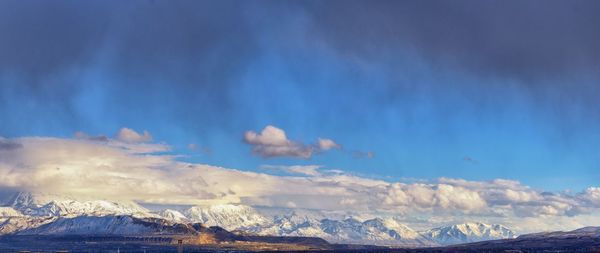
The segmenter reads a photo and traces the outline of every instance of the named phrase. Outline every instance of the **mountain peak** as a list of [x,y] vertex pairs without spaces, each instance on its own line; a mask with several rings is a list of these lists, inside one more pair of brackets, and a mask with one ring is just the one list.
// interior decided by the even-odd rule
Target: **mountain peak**
[[499,239],[514,238],[515,236],[514,232],[502,225],[496,224],[491,225],[480,222],[466,222],[432,229],[424,232],[424,236],[442,245],[490,240]]
[[10,206],[0,207],[0,218],[6,222],[0,224],[0,234],[26,230],[32,233],[44,231],[48,233],[73,233],[92,232],[105,227],[109,233],[129,233],[154,231],[138,224],[147,221],[165,226],[172,226],[178,224],[182,226],[192,226],[191,222],[198,222],[207,227],[218,226],[230,231],[241,231],[245,233],[278,236],[298,236],[319,237],[332,242],[341,243],[355,243],[389,245],[418,246],[444,245],[514,237],[514,233],[504,226],[496,224],[489,225],[481,222],[469,222],[436,228],[423,232],[418,232],[403,224],[401,219],[390,217],[383,218],[370,216],[367,220],[338,214],[337,218],[320,211],[300,209],[272,210],[256,209],[250,206],[237,204],[224,204],[208,206],[193,206],[184,211],[168,209],[153,213],[133,202],[115,202],[103,200],[91,200],[83,201],[59,195],[21,192],[6,203]]
[[186,222],[189,220],[185,215],[180,212],[176,210],[168,209],[166,209],[158,213],[160,216],[168,220],[175,222]]
[[185,211],[184,214],[189,219],[203,223],[209,226],[219,226],[229,230],[235,230],[260,226],[268,222],[266,218],[260,214],[252,207],[243,205],[225,204],[215,205],[206,207],[200,206],[194,206]]
[[89,215],[101,215],[112,214],[142,216],[151,216],[150,211],[134,202],[129,201],[117,202],[102,200],[94,200],[82,201],[69,197],[58,195],[41,193],[19,192],[14,195],[9,203],[12,208],[19,211],[24,214],[32,216],[66,216]]

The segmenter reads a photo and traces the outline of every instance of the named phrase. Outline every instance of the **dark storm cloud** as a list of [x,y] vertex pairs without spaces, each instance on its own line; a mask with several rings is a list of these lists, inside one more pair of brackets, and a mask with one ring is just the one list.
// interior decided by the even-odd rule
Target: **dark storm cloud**
[[[432,73],[419,73],[424,76],[435,75],[438,68],[454,73],[466,73],[473,76],[524,80],[515,93],[529,92],[544,100],[547,93],[560,92],[550,99],[559,102],[539,105],[564,115],[578,115],[569,112],[578,110],[579,100],[589,109],[600,92],[596,86],[567,82],[552,84],[535,80],[580,74],[596,76],[600,58],[599,3],[595,1],[144,1],[8,1],[0,1],[0,112],[4,118],[0,131],[10,134],[14,129],[31,128],[29,132],[42,133],[46,130],[73,132],[98,126],[117,128],[124,124],[139,128],[161,121],[171,133],[175,128],[190,129],[215,125],[222,128],[266,115],[263,124],[272,123],[274,108],[290,109],[280,105],[309,104],[315,108],[299,107],[301,115],[323,115],[319,108],[330,103],[330,96],[345,102],[344,97],[359,98],[368,93],[369,98],[351,102],[370,114],[398,101],[412,101],[407,97],[420,92],[440,104],[454,101],[437,102],[450,86],[468,99],[484,101],[497,90],[478,87],[462,80],[431,84],[431,89],[420,90],[409,85],[398,90],[395,84],[406,84],[406,66],[396,62],[412,63],[419,56],[434,65]],[[376,74],[351,64],[347,59],[378,63]],[[250,71],[271,73],[279,84],[260,85],[266,79]],[[376,91],[371,88],[372,75],[381,78],[387,87]],[[269,53],[281,57],[279,61],[267,62]],[[252,83],[252,88],[240,92],[244,82]],[[277,92],[288,95],[281,103],[277,99]],[[331,76],[323,86],[319,76]],[[255,69],[262,65],[281,69]],[[258,97],[267,102],[254,106]],[[451,113],[441,112],[438,118],[442,119]],[[321,45],[332,51],[324,55]],[[339,61],[350,66],[335,66]],[[304,87],[295,87],[293,83],[302,83]],[[508,91],[506,97],[518,97]],[[300,94],[295,90],[314,91]],[[479,86],[491,86],[486,81]]]
[[[161,75],[182,85],[217,85],[219,79],[233,74],[246,57],[256,54],[256,41],[264,27],[253,27],[247,13],[261,11],[266,25],[279,20],[284,23],[295,15],[306,15],[310,20],[311,30],[316,39],[323,39],[341,53],[378,61],[386,54],[413,48],[432,61],[465,66],[472,70],[519,77],[546,76],[585,67],[597,67],[600,60],[600,30],[597,25],[600,21],[600,4],[596,1],[351,1],[332,1],[256,2],[252,4],[230,1],[136,1],[132,2],[108,1],[3,1],[0,10],[0,33],[5,35],[0,43],[0,68],[28,74],[33,85],[40,84],[35,78],[46,77],[65,67],[85,63],[103,49],[115,55],[117,66],[129,77]],[[287,17],[276,18],[276,14],[283,14]],[[144,71],[150,69],[161,71]]]
[[392,58],[396,51],[406,51],[406,48],[413,48],[430,61],[464,67],[474,73],[498,75],[502,77],[519,78],[551,77],[580,70],[598,70],[600,66],[600,14],[600,1],[550,1],[372,1],[368,2],[354,1],[324,1],[314,2],[308,9],[314,19],[314,30],[331,43],[332,47],[345,54],[376,61],[389,54]]
[[[109,11],[103,6],[92,2],[86,3],[71,1],[54,2],[46,1],[9,1],[1,2],[0,15],[0,32],[2,36],[0,43],[0,69],[7,71],[15,71],[19,73],[26,73],[28,77],[37,79],[49,75],[67,65],[80,64],[93,55],[100,45],[108,27]],[[30,83],[36,85],[40,83],[35,80]]]
[[[146,74],[140,69],[157,69],[168,71],[206,60],[211,51],[220,47],[227,48],[232,56],[248,50],[252,43],[239,6],[232,1],[222,1],[211,3],[196,1],[138,1],[125,3],[120,1],[93,1],[89,2],[71,1],[3,1],[0,10],[0,31],[4,35],[0,45],[0,68],[18,71],[36,77],[51,74],[66,66],[86,63],[106,46],[110,54],[113,49],[120,67],[130,70],[139,69],[134,74]],[[211,58],[218,65],[229,59]],[[181,71],[191,71],[189,68]]]
[[113,68],[120,69],[126,78],[160,77],[172,81],[177,81],[179,85],[194,85],[203,86],[218,85],[219,78],[225,78],[234,66],[250,52],[253,46],[253,39],[244,21],[240,6],[234,2],[222,1],[209,3],[197,1],[137,1],[133,2],[109,1],[84,2],[76,1],[4,1],[0,10],[0,33],[4,35],[0,45],[0,69],[26,74],[34,80],[30,83],[34,86],[44,84],[38,78],[46,78],[68,68],[88,63],[99,54],[106,54],[115,58]]
[[[560,142],[570,141],[574,132],[583,130],[582,121],[600,121],[600,109],[597,98],[600,94],[600,86],[596,84],[600,78],[600,1],[463,1],[334,1],[309,2],[303,6],[311,21],[310,31],[334,52],[350,61],[359,60],[386,70],[387,84],[375,103],[394,106],[401,100],[408,101],[422,95],[441,111],[429,116],[440,120],[456,118],[454,112],[466,110],[455,106],[470,103],[466,108],[478,108],[471,113],[477,117],[497,117],[507,105],[529,106],[535,117],[549,119],[562,136]],[[450,98],[453,93],[458,93],[459,100],[450,102],[442,100]],[[427,69],[426,73],[413,70],[424,63]],[[441,78],[442,82],[426,82],[428,77]]]
[[[20,115],[36,113],[47,128],[77,130],[88,127],[83,124],[91,119],[99,119],[107,116],[90,114],[101,112],[113,114],[104,123],[116,118],[135,118],[151,108],[167,104],[164,108],[166,116],[184,119],[192,115],[206,115],[205,120],[218,121],[224,118],[207,115],[206,111],[227,111],[231,79],[236,78],[252,55],[256,53],[256,35],[248,25],[242,3],[230,1],[207,2],[203,1],[97,1],[85,2],[68,1],[1,1],[0,6],[0,82],[0,112],[7,116],[7,124],[13,123],[12,129],[24,124]],[[36,122],[28,122],[34,126],[43,124]],[[100,122],[87,122],[99,126]]]

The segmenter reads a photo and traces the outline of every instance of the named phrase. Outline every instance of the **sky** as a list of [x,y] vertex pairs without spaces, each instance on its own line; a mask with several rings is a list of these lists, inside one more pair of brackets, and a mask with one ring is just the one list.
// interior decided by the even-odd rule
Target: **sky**
[[[596,1],[256,1],[8,1],[0,1],[0,177],[0,188],[51,191],[116,198],[120,196],[146,202],[189,204],[225,202],[273,206],[323,206],[314,196],[329,195],[335,204],[324,208],[412,214],[427,209],[432,218],[474,216],[546,229],[539,220],[524,221],[545,215],[564,220],[564,228],[600,219],[595,213],[600,205],[599,181],[600,177],[600,37],[600,4]],[[103,191],[108,184],[125,186],[114,188],[130,194]],[[298,185],[283,194],[275,190],[286,184]],[[248,178],[264,180],[262,186],[244,183]],[[153,194],[132,189],[144,183]],[[315,188],[313,193],[299,194],[307,187]]]

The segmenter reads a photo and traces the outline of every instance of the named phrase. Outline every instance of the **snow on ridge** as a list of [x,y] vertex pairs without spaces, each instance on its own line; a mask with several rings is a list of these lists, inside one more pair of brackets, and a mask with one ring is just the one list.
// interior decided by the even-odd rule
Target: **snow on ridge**
[[91,215],[107,215],[111,214],[126,215],[131,215],[139,217],[156,217],[150,211],[134,202],[115,202],[103,200],[95,200],[81,201],[68,197],[49,194],[33,193],[25,193],[21,192],[16,194],[10,204],[13,209],[17,210],[26,215],[31,216],[68,216]]
[[443,245],[490,240],[501,239],[514,238],[516,237],[515,233],[503,225],[495,224],[491,224],[491,225],[479,222],[468,222],[465,223],[435,228],[425,231],[422,234],[426,237],[438,243]]
[[170,222],[164,219],[152,218],[138,218],[127,215],[109,215],[105,216],[88,216],[66,217],[57,217],[54,221],[20,231],[16,234],[25,235],[145,235],[168,234],[196,234],[196,230],[191,226],[181,226],[181,224]]
[[219,226],[231,231],[234,230],[261,227],[269,222],[267,218],[260,214],[252,207],[243,205],[224,204],[220,205],[215,205],[206,207],[196,206],[190,208],[183,213],[189,220],[206,224],[208,226]]
[[420,232],[414,230],[402,223],[400,218],[371,216],[367,218],[363,218],[304,209],[270,209],[266,211],[262,209],[240,204],[226,204],[207,206],[194,206],[184,210],[165,209],[154,213],[134,202],[115,202],[103,200],[94,200],[80,201],[72,198],[47,194],[19,193],[7,204],[11,206],[0,207],[0,234],[13,233],[21,231],[30,231],[27,233],[92,233],[96,232],[117,233],[148,233],[147,228],[138,223],[126,222],[130,219],[136,218],[147,221],[152,224],[179,224],[202,223],[207,226],[218,226],[230,231],[238,231],[262,235],[319,237],[334,243],[353,243],[407,246],[421,246],[444,245],[515,237],[514,233],[502,225],[472,222],[436,228]]
[[180,223],[184,223],[189,222],[189,219],[183,214],[179,211],[171,209],[166,209],[159,212],[158,211],[158,215],[167,220]]

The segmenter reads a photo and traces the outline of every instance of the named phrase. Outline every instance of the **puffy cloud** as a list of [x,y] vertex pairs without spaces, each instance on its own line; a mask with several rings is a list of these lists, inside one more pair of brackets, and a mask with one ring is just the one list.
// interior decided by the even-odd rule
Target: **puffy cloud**
[[330,139],[326,139],[320,138],[318,140],[318,145],[321,150],[329,150],[334,148],[336,149],[340,149],[341,147],[341,145],[337,144],[337,143]]
[[119,140],[124,142],[131,143],[135,143],[148,142],[152,140],[152,136],[151,135],[148,131],[144,130],[142,135],[139,133],[129,128],[124,127],[119,130],[115,137]]
[[581,197],[586,200],[595,205],[596,205],[600,206],[600,187],[588,187],[581,195]]
[[341,146],[332,140],[319,138],[317,143],[308,145],[298,142],[289,140],[284,130],[268,124],[260,133],[249,131],[245,132],[243,140],[248,144],[252,145],[252,153],[264,158],[283,157],[291,157],[307,159],[316,153],[329,150],[333,148],[341,149]]
[[410,184],[395,183],[390,185],[387,190],[380,195],[387,206],[392,207],[403,206],[413,208],[436,208],[442,210],[461,210],[465,211],[478,210],[487,207],[486,201],[475,191],[463,187],[446,184],[422,184],[420,183]]
[[557,216],[571,216],[589,212],[591,204],[581,197],[587,194],[583,193],[575,194],[542,192],[531,188],[517,181],[511,180],[498,179],[487,182],[478,182],[455,179],[441,178],[440,182],[453,185],[465,187],[477,192],[486,200],[492,212],[500,212],[501,215],[514,215],[524,217]]
[[245,134],[244,139],[247,143],[257,145],[288,145],[292,142],[288,140],[286,135],[283,130],[273,126],[269,125],[264,128],[260,134],[258,134],[252,131],[247,131]]

